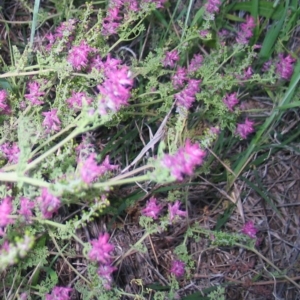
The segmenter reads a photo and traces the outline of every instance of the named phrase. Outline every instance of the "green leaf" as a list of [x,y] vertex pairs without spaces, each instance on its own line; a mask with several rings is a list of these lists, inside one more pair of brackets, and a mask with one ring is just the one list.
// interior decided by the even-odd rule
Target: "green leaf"
[[[278,20],[282,17],[282,14],[284,9],[284,5],[282,4],[279,5],[274,8],[272,2],[262,1],[258,1],[257,6],[258,15],[269,19]],[[252,14],[253,13],[253,9],[255,9],[254,4],[257,1],[248,1],[244,2],[236,3],[232,8],[233,11],[240,10],[248,12]]]

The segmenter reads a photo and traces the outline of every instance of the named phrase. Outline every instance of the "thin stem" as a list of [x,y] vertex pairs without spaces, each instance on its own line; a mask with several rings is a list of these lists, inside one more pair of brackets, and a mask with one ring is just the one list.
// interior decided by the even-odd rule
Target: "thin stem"
[[121,185],[129,183],[133,183],[138,181],[138,182],[142,181],[146,181],[150,179],[150,176],[148,175],[143,175],[135,177],[131,178],[127,178],[122,180],[114,180],[101,183],[97,183],[91,186],[90,188],[103,188],[111,186]]
[[30,170],[35,167],[35,166],[41,162],[47,157],[52,154],[56,151],[66,143],[77,136],[79,134],[83,131],[82,130],[81,128],[76,128],[72,133],[63,140],[47,151],[43,154],[27,165],[25,172]]
[[[269,259],[264,256],[258,251],[255,248],[244,245],[239,243],[235,243],[235,245],[239,247],[244,248],[255,253],[257,255],[263,260],[275,269],[279,274],[283,272],[273,264]],[[299,289],[300,289],[300,285],[296,283],[293,279],[288,276],[283,274],[282,277],[283,277],[287,280],[293,284]]]

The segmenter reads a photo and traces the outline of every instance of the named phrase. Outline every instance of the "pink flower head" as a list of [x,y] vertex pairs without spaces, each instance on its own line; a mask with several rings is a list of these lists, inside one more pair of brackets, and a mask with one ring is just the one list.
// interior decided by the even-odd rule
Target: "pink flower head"
[[20,207],[19,214],[24,216],[27,221],[32,215],[32,209],[33,209],[35,205],[34,202],[30,201],[29,199],[25,197],[21,197],[20,200]]
[[75,70],[80,70],[87,67],[88,65],[89,59],[89,55],[94,52],[95,52],[95,49],[94,49],[88,45],[86,41],[81,41],[80,45],[76,46],[73,46],[69,53],[67,60],[72,66]]
[[6,197],[1,201],[0,206],[0,236],[2,232],[3,234],[1,227],[5,227],[9,224],[13,223],[13,221],[10,217],[11,214],[13,210],[12,202],[12,198],[10,197]]
[[206,154],[199,146],[198,144],[191,144],[189,140],[187,140],[185,146],[181,147],[174,155],[165,155],[161,162],[163,166],[169,169],[172,176],[177,180],[183,180],[183,175],[192,175],[194,170],[195,166],[203,163],[203,160]]
[[191,60],[189,65],[188,68],[188,73],[192,73],[197,71],[201,66],[203,61],[203,56],[199,54],[195,54]]
[[246,234],[247,235],[251,238],[254,239],[256,238],[257,230],[254,226],[254,223],[252,221],[248,221],[250,222],[245,223],[243,229],[242,228],[242,233]]
[[166,67],[168,66],[172,68],[174,67],[176,62],[179,61],[179,55],[178,50],[174,50],[172,51],[168,51],[165,53],[165,57],[162,62],[163,66]]
[[142,214],[145,216],[150,217],[154,219],[157,219],[160,212],[162,208],[161,207],[161,206],[156,203],[157,199],[153,197],[151,197],[147,203],[146,207],[142,210]]
[[253,32],[252,32],[256,25],[255,22],[254,18],[251,16],[247,16],[246,18],[246,22],[241,24],[240,29],[240,30],[236,39],[238,43],[244,45],[244,44],[248,44],[249,40],[253,35]]
[[82,164],[80,171],[80,174],[82,181],[88,184],[92,183],[95,179],[103,174],[103,169],[99,166],[98,165],[96,159],[96,155],[97,154],[93,153],[88,156],[88,157]]
[[294,69],[294,62],[297,60],[293,59],[290,55],[287,55],[285,58],[283,54],[279,54],[279,61],[276,66],[276,72],[280,78],[287,80],[289,80],[293,73]]
[[102,175],[109,171],[117,170],[119,166],[117,165],[111,165],[109,161],[109,155],[107,155],[104,160],[101,164],[100,166],[101,170],[101,175]]
[[60,129],[60,126],[61,122],[58,117],[57,114],[57,109],[55,108],[53,109],[52,109],[48,112],[43,112],[42,115],[46,117],[45,118],[42,124],[45,128],[46,129],[45,132],[48,133],[61,130]]
[[231,94],[226,94],[226,95],[223,99],[224,104],[225,104],[230,111],[233,111],[233,107],[237,104],[238,104],[239,101],[237,97],[237,93],[236,92]]
[[44,218],[48,219],[52,217],[54,213],[56,213],[60,207],[61,206],[61,202],[60,199],[49,193],[48,189],[46,188],[42,188],[42,192],[41,196],[37,198],[37,202],[39,203],[40,209]]
[[112,260],[111,253],[114,249],[114,245],[108,243],[110,237],[108,233],[104,233],[103,235],[99,235],[98,240],[93,240],[91,241],[92,247],[92,249],[90,250],[88,255],[90,260],[95,261],[96,261],[105,265],[109,265],[110,264]]
[[170,222],[171,222],[177,217],[175,216],[180,216],[184,217],[187,216],[187,212],[185,211],[180,210],[179,208],[181,204],[180,201],[177,201],[173,204],[175,205],[168,204],[169,218]]
[[[119,68],[113,70],[109,70],[105,65],[105,74],[107,78],[102,84],[97,86],[99,93],[98,100],[99,98],[99,112],[102,116],[108,113],[108,111],[117,112],[123,106],[128,105],[128,101],[131,95],[130,90],[133,84],[133,80],[131,76],[130,72],[127,66],[123,66]],[[113,62],[113,60],[106,61],[109,63]]]
[[42,100],[42,98],[45,94],[45,92],[41,91],[40,86],[41,85],[37,82],[29,82],[28,85],[29,93],[24,95],[26,99],[30,101],[32,104],[33,105],[40,105],[44,103]]
[[95,161],[96,155],[97,154],[93,153],[92,152],[82,164],[80,172],[81,178],[85,183],[89,184],[95,180],[96,178],[101,176],[107,172],[110,171],[116,170],[118,167],[118,165],[111,165],[109,162],[109,156],[106,156],[104,160],[101,165],[98,165],[96,159]]
[[111,285],[113,280],[112,275],[113,272],[117,270],[118,269],[110,265],[100,265],[98,271],[98,275],[103,279],[103,283],[104,287],[106,290],[110,290],[111,289]]
[[92,103],[93,99],[87,96],[88,95],[84,92],[76,92],[72,91],[72,97],[68,98],[66,101],[68,104],[71,109],[72,107],[75,111],[79,111],[82,108],[83,104],[88,105],[89,105]]
[[241,123],[237,124],[237,126],[236,133],[242,137],[240,138],[246,139],[248,135],[254,132],[254,126],[253,128],[254,122],[247,119],[246,118],[245,123]]
[[10,113],[10,108],[7,101],[8,94],[7,94],[6,90],[0,90],[0,112],[2,113],[6,113],[4,114]]
[[2,144],[0,147],[0,151],[1,151],[3,156],[7,159],[8,159],[8,162],[11,163],[15,164],[18,163],[19,156],[20,154],[20,150],[16,142],[12,143],[12,144],[7,142],[7,143]]
[[185,263],[179,260],[173,260],[171,266],[170,273],[176,277],[180,277],[184,275],[185,271]]
[[102,25],[102,33],[105,37],[106,36],[112,35],[117,33],[117,29],[118,29],[120,25],[119,21],[123,18],[119,16],[120,11],[121,3],[117,4],[115,0],[113,6],[108,8],[106,17],[104,19]]
[[71,299],[69,294],[72,290],[72,288],[61,287],[55,286],[57,287],[54,287],[51,293],[46,295],[45,300],[69,300]]
[[218,12],[219,12],[219,8],[221,4],[221,1],[219,0],[208,0],[206,4],[205,5],[206,12],[208,12],[210,14],[214,14]]
[[190,79],[186,88],[174,96],[175,100],[177,100],[176,104],[180,106],[182,106],[188,109],[192,106],[193,103],[196,99],[196,95],[200,90],[199,83],[200,85],[201,80]]
[[178,67],[175,73],[172,77],[172,82],[173,86],[175,89],[179,88],[183,86],[185,81],[187,80],[187,76],[186,78],[187,73],[186,69],[182,67]]

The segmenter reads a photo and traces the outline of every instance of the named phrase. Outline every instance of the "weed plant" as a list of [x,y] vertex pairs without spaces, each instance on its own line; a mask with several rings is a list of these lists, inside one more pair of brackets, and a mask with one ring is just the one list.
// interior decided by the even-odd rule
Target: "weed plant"
[[[53,16],[53,29],[38,43],[35,36],[38,23],[42,24],[48,17],[38,0],[32,8],[32,2],[23,0],[23,5],[33,13],[30,42],[22,49],[12,44],[9,63],[2,60],[0,100],[0,156],[0,219],[1,241],[0,270],[2,278],[1,299],[69,299],[76,294],[83,299],[149,299],[176,299],[181,278],[190,278],[196,265],[186,247],[188,240],[208,236],[212,246],[240,247],[253,251],[265,259],[257,250],[256,227],[251,221],[245,224],[243,232],[229,233],[204,229],[194,225],[188,226],[183,241],[173,252],[174,257],[169,272],[169,291],[157,291],[145,288],[138,277],[134,282],[141,287],[139,295],[129,294],[115,283],[123,258],[136,251],[144,251],[143,241],[155,233],[160,233],[188,218],[183,189],[171,187],[173,182],[182,183],[214,171],[214,157],[211,150],[218,146],[221,154],[220,138],[230,140],[233,145],[242,144],[245,151],[229,162],[228,191],[247,165],[254,152],[265,143],[268,132],[286,109],[297,106],[293,102],[300,75],[296,57],[289,49],[284,34],[294,28],[299,10],[297,1],[286,1],[286,4],[258,1],[223,3],[218,0],[211,0],[194,9],[194,1],[98,1],[82,4],[79,9],[72,3],[53,1],[56,10],[65,12]],[[76,232],[96,220],[103,219],[108,215],[116,219],[127,207],[135,205],[141,198],[145,198],[139,222],[144,231],[143,237],[122,256],[117,257],[109,232],[102,232],[94,239],[83,238]],[[275,102],[267,120],[253,118],[246,106],[247,100],[256,95],[267,95]],[[62,283],[52,266],[61,257],[74,277],[68,284]],[[209,299],[224,299],[224,286],[209,293]],[[167,192],[167,199],[159,199],[154,190],[163,186]],[[69,261],[79,254],[85,268],[77,267]],[[125,188],[135,191],[126,195]],[[269,260],[268,265],[280,272]],[[289,11],[295,17],[285,18]]]

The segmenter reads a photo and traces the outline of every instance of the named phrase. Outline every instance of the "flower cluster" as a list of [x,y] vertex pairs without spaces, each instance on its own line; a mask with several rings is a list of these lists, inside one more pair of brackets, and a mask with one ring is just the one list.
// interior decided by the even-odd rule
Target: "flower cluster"
[[81,70],[87,67],[88,67],[89,60],[89,56],[94,53],[96,52],[96,50],[88,45],[86,41],[81,41],[81,43],[77,46],[73,46],[69,53],[67,60],[72,66],[75,70]]
[[92,247],[93,248],[89,251],[88,256],[90,260],[98,262],[100,265],[98,271],[99,276],[103,279],[103,283],[104,287],[108,290],[111,289],[112,279],[113,281],[112,274],[117,269],[111,265],[112,263],[112,258],[111,254],[114,249],[114,245],[113,245],[108,242],[110,238],[109,234],[107,233],[102,234],[104,235],[99,235],[98,240],[93,240],[91,241]]
[[173,205],[169,204],[168,203],[169,218],[170,222],[173,222],[177,216],[181,216],[183,217],[187,216],[187,212],[179,209],[181,203],[179,202],[181,201],[176,201]]
[[177,61],[179,61],[179,55],[178,50],[174,50],[172,51],[167,51],[163,60],[162,63],[164,67],[168,67],[168,66],[172,68],[174,67]]
[[170,273],[176,277],[180,277],[184,275],[185,271],[185,263],[183,261],[177,260],[173,260],[171,264],[171,266]]
[[219,0],[208,0],[206,4],[205,3],[205,8],[206,12],[210,14],[214,14],[218,12],[219,12],[219,8],[221,4],[221,1]]
[[11,214],[13,209],[12,202],[12,198],[10,197],[6,197],[1,201],[0,206],[0,236],[3,236],[4,234],[3,228],[12,223],[13,223],[13,221],[10,217]]
[[175,95],[174,97],[177,102],[176,103],[177,105],[185,107],[188,110],[196,99],[196,95],[200,90],[199,84],[201,83],[201,80],[190,79],[185,89],[176,94]]
[[19,156],[20,154],[20,150],[16,142],[12,143],[6,142],[0,146],[0,151],[3,157],[7,159],[9,163],[15,164],[18,163]]
[[43,112],[42,115],[46,117],[45,118],[42,124],[45,128],[45,133],[51,133],[57,131],[59,131],[61,127],[60,126],[61,122],[58,117],[57,114],[57,109],[55,108],[47,112]]
[[133,84],[133,79],[131,78],[131,74],[128,67],[120,64],[122,63],[119,60],[108,57],[104,65],[104,71],[106,78],[103,83],[97,86],[99,93],[98,97],[99,113],[102,115],[107,115],[108,111],[117,112],[123,106],[127,105],[129,99],[131,95],[130,90]]
[[254,18],[251,16],[247,16],[246,18],[246,22],[241,24],[240,29],[238,33],[238,35],[236,39],[237,43],[244,45],[249,43],[249,39],[253,36],[253,32],[252,32],[256,25],[255,22]]
[[245,223],[243,229],[242,228],[242,233],[243,233],[249,236],[250,238],[255,239],[256,239],[257,229],[255,227],[253,222],[252,221],[248,221],[250,222]]
[[[68,19],[70,20],[61,23],[56,29],[54,33],[50,33],[45,36],[47,37],[45,37],[47,41],[46,50],[50,51],[55,43],[55,42],[60,41],[64,39],[66,39],[66,43],[65,47],[70,48],[71,44],[74,39],[74,37],[76,26],[77,21],[73,19]],[[60,49],[61,52],[64,49]]]
[[232,112],[233,111],[233,107],[237,104],[238,104],[239,101],[237,97],[237,93],[236,92],[231,94],[226,94],[226,95],[223,99],[224,104],[226,105],[229,110],[230,111]]
[[92,103],[93,100],[90,96],[89,98],[85,92],[78,92],[72,91],[72,96],[66,100],[70,108],[74,109],[74,111],[80,111],[82,107],[84,104],[89,105]]
[[7,94],[6,90],[0,90],[0,113],[6,114],[10,113],[10,108],[7,101],[8,94]]
[[41,90],[40,84],[37,82],[30,82],[29,84],[28,82],[28,87],[29,93],[24,95],[25,98],[30,101],[32,105],[40,105],[44,103],[42,100],[44,95],[45,95],[45,92]]
[[189,65],[188,68],[188,73],[192,73],[197,71],[201,66],[203,61],[203,56],[199,54],[195,54],[191,60]]
[[294,62],[297,60],[293,59],[290,55],[287,55],[285,58],[283,54],[279,54],[279,61],[276,66],[276,72],[278,76],[282,79],[289,80],[291,77],[293,73],[294,69]]
[[55,287],[54,287],[51,293],[52,294],[49,294],[45,295],[45,300],[70,300],[70,296],[69,293],[72,292],[72,288],[62,287],[57,286]]
[[156,203],[157,199],[153,197],[151,197],[147,203],[146,207],[142,210],[142,214],[145,216],[150,217],[154,219],[157,219],[160,212],[162,208],[161,206]]
[[246,139],[248,135],[254,132],[254,126],[253,128],[254,122],[249,120],[246,117],[245,123],[241,123],[237,124],[236,134],[238,134],[241,138]]
[[61,202],[59,198],[56,197],[49,192],[47,188],[44,188],[43,187],[41,196],[37,198],[37,202],[39,203],[40,209],[42,213],[43,217],[47,219],[52,217],[54,213],[56,213],[60,207],[61,206]]
[[204,158],[206,154],[199,146],[198,144],[191,144],[189,140],[187,140],[186,145],[182,147],[173,155],[165,155],[160,163],[169,170],[171,175],[177,180],[183,180],[183,175],[192,175],[194,170],[195,166],[202,164]]
[[118,165],[111,165],[109,162],[109,156],[106,156],[105,160],[103,161],[101,165],[97,165],[96,157],[96,153],[91,153],[85,160],[82,164],[80,170],[80,174],[82,181],[88,184],[92,183],[95,179],[101,176],[107,172],[110,171],[114,170],[118,168]]
[[35,205],[35,203],[31,201],[27,198],[25,197],[21,197],[20,200],[20,210],[18,211],[20,215],[24,216],[26,220],[29,220],[32,215],[32,211]]

